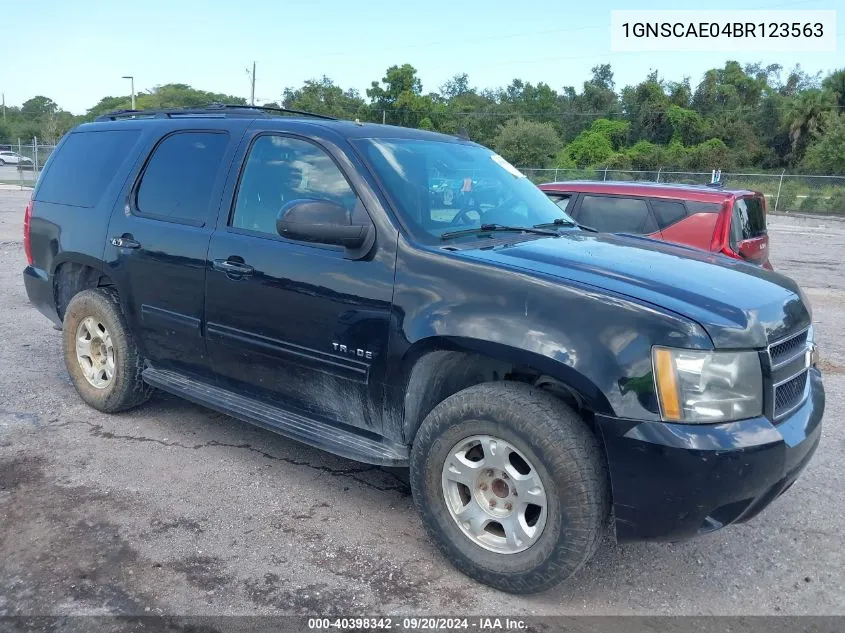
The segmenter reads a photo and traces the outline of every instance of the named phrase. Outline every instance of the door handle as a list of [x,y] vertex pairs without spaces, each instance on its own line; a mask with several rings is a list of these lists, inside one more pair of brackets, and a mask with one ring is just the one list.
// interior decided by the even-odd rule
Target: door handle
[[139,242],[131,238],[120,236],[122,237],[115,237],[111,238],[110,243],[114,246],[118,248],[138,249],[141,245]]
[[217,259],[213,261],[213,269],[223,272],[229,275],[247,276],[252,274],[254,270],[253,267],[244,263],[228,260]]

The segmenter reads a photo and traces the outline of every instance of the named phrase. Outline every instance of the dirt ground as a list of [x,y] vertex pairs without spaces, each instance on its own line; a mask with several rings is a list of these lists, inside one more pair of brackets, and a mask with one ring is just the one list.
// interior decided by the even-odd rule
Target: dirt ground
[[0,191],[0,615],[23,614],[394,614],[845,614],[845,559],[842,524],[845,509],[844,429],[845,381],[845,222],[770,218],[773,265],[802,284],[812,302],[824,363],[828,405],[821,447],[798,483],[754,521],[684,543],[616,545],[608,540],[596,557],[574,579],[548,592],[532,597],[508,597],[458,574],[427,539],[414,512],[404,471],[371,467],[331,456],[161,393],[140,410],[110,417],[85,407],[70,384],[60,354],[60,333],[28,304],[22,281],[21,219],[27,193]]

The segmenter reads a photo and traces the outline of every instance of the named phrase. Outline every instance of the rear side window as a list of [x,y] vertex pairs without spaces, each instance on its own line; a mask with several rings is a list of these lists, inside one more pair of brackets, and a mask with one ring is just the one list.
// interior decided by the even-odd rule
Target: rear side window
[[765,235],[766,231],[766,220],[761,196],[739,198],[734,202],[732,212],[730,238],[731,246],[735,247],[741,241]]
[[592,227],[603,232],[650,233],[656,231],[657,227],[648,209],[646,202],[641,199],[618,197],[590,196],[584,196],[579,210],[578,221],[582,224]]
[[140,130],[109,130],[105,131],[71,133],[54,155],[50,157],[49,166],[38,188],[35,200],[88,208],[96,206],[101,197],[114,178],[118,169],[136,144],[140,136]]
[[562,210],[566,212],[568,207],[572,200],[572,194],[556,193],[547,193],[546,195]]
[[683,203],[677,201],[657,199],[652,199],[651,204],[659,229],[666,228],[678,222],[686,217],[686,209]]
[[191,132],[174,133],[159,143],[148,162],[136,194],[136,209],[142,215],[165,220],[198,226],[202,226],[207,218],[211,197],[228,143],[228,134],[224,132]]

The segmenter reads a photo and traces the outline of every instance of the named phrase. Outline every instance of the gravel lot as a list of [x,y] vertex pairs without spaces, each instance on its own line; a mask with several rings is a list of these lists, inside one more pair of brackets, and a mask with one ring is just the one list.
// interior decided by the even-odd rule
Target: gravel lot
[[753,522],[681,544],[641,544],[618,546],[608,541],[594,560],[571,581],[542,595],[526,598],[507,596],[475,583],[456,572],[427,539],[415,515],[403,470],[390,471],[339,459],[161,393],[140,410],[110,417],[84,406],[68,380],[60,354],[60,333],[28,304],[22,282],[21,219],[28,193],[0,190],[0,562],[0,614],[158,613],[179,614],[331,613],[452,614],[845,614],[845,554],[842,546],[845,479],[842,461],[845,439],[841,423],[845,399],[845,222],[770,218],[773,264],[803,285],[813,303],[826,374],[828,400],[825,431],[819,451],[796,485]]

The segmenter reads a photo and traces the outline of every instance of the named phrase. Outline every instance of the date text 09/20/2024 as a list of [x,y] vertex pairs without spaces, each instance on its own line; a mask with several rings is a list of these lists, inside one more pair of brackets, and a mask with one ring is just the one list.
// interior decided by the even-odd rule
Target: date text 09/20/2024
[[362,628],[370,630],[431,630],[435,631],[452,630],[476,630],[480,631],[523,630],[528,626],[524,619],[508,617],[497,617],[477,616],[472,618],[462,617],[406,617],[402,618],[384,617],[319,618],[308,618],[308,630],[357,630]]

